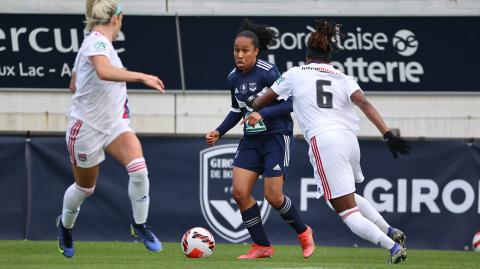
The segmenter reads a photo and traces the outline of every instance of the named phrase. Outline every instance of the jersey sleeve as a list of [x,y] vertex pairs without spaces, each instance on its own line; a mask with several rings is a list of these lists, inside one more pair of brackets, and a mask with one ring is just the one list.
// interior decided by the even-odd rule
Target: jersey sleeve
[[103,55],[109,58],[110,60],[110,55],[108,49],[109,45],[108,42],[109,41],[104,38],[97,38],[94,40],[89,44],[85,47],[84,55],[88,57],[93,56],[99,55]]
[[271,87],[274,83],[280,76],[281,75],[276,66],[273,66],[266,74],[266,82],[265,80],[267,86]]
[[356,91],[361,89],[357,82],[353,77],[347,76],[346,75],[344,82],[344,86],[345,92],[348,98],[349,100],[350,98],[350,96]]
[[288,96],[292,96],[293,91],[292,86],[292,77],[293,69],[295,68],[292,68],[286,72],[282,75],[275,81],[271,87],[272,90],[281,97],[286,99],[288,99]]

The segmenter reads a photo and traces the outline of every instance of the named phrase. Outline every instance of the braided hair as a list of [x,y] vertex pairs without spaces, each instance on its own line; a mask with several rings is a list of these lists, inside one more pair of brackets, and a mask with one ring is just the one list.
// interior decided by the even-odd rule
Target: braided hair
[[277,37],[277,33],[271,29],[266,25],[260,25],[255,23],[248,19],[244,19],[241,27],[239,31],[236,36],[236,38],[240,37],[244,37],[251,38],[253,41],[254,47],[259,49],[259,53],[264,53],[268,50],[268,46],[273,44],[274,41]]
[[323,20],[317,20],[315,27],[315,32],[312,32],[307,42],[307,57],[314,59],[319,59],[331,61],[332,53],[337,47],[336,41],[336,36],[342,36],[342,33],[340,31],[340,24],[337,24],[331,21]]

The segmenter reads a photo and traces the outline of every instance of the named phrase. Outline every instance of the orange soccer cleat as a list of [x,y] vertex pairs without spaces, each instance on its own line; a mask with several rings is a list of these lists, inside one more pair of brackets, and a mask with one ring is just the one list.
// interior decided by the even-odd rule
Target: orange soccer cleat
[[258,245],[254,243],[254,244],[250,245],[253,247],[247,252],[249,253],[242,255],[237,258],[239,259],[246,259],[265,258],[270,258],[274,255],[274,250],[273,246],[264,246]]
[[307,225],[307,230],[297,236],[300,242],[301,247],[304,258],[309,258],[313,253],[315,249],[315,246],[313,238],[313,230],[308,226]]

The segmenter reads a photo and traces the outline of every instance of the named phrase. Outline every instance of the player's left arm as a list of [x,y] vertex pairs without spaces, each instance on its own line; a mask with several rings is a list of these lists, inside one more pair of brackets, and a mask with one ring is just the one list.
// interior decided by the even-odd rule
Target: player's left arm
[[69,88],[72,93],[75,93],[76,91],[76,73],[74,72],[72,72],[71,80],[70,81]]
[[268,88],[260,93],[263,93],[260,95],[254,95],[249,98],[248,102],[252,108],[256,111],[258,111],[271,103],[278,98],[279,95],[270,88]]
[[372,104],[368,101],[363,93],[359,88],[358,90],[354,91],[350,97],[353,103],[359,107],[365,115],[376,127],[380,132],[383,135],[390,130],[379,113]]
[[397,158],[397,153],[400,153],[404,155],[410,152],[411,148],[408,142],[397,136],[390,130],[379,113],[371,103],[367,100],[362,91],[359,89],[352,93],[350,98],[354,104],[358,106],[367,117],[377,128],[383,136],[386,143],[394,158]]

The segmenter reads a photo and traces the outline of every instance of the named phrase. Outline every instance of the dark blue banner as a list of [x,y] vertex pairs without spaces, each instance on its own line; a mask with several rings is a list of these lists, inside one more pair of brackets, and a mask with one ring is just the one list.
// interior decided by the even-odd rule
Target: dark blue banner
[[[339,40],[340,48],[333,56],[332,64],[341,71],[358,79],[359,84],[366,91],[479,91],[480,87],[475,83],[476,71],[474,59],[480,59],[480,53],[476,46],[480,40],[480,32],[476,30],[480,22],[480,17],[333,17],[327,18],[341,24],[345,36]],[[241,24],[242,17],[180,17],[183,48],[186,61],[185,72],[187,79],[187,88],[202,89],[208,88],[222,89],[226,87],[226,77],[234,66],[233,55],[233,45],[235,36]],[[254,22],[271,25],[279,36],[279,40],[272,46],[264,58],[276,64],[282,73],[293,66],[305,64],[306,42],[315,26],[315,17],[253,17]],[[188,61],[198,57],[199,51],[208,61]],[[456,38],[446,37],[444,33],[455,33]]]
[[[390,224],[403,230],[408,235],[407,246],[411,248],[452,249],[463,249],[471,244],[472,237],[480,227],[480,144],[461,141],[412,141],[413,150],[411,154],[394,160],[381,140],[361,140],[360,144],[362,153],[362,168],[366,179],[364,183],[357,185],[357,192],[369,200],[382,214]],[[215,147],[207,147],[203,138],[141,137],[149,170],[151,200],[149,222],[162,240],[178,242],[185,231],[192,227],[201,226],[211,230],[218,242],[240,242],[249,241],[249,236],[243,226],[238,208],[231,196],[231,167],[238,139],[224,139]],[[0,239],[55,240],[56,232],[53,221],[60,214],[64,191],[73,181],[64,137],[54,136],[34,136],[29,140],[16,136],[0,136],[0,199],[3,205],[0,209]],[[109,158],[102,164],[95,192],[83,205],[74,232],[77,240],[131,240],[128,229],[132,217],[130,203],[127,192],[128,178],[125,168]],[[285,181],[284,191],[292,200],[305,222],[315,230],[315,239],[319,245],[348,246],[355,244],[362,246],[373,246],[352,234],[337,215],[327,207],[323,199],[316,199],[316,186],[312,179],[313,173],[307,156],[308,148],[304,140],[296,139],[296,150],[291,159],[290,174]],[[263,181],[259,180],[255,187],[254,196],[259,202],[268,237],[275,244],[298,244],[295,233],[263,199]]]
[[[72,70],[76,55],[84,38],[84,16],[78,15],[61,15],[13,14],[0,14],[0,88],[68,88]],[[165,81],[165,86],[170,89],[177,89],[181,88],[175,21],[175,17],[133,16],[124,16],[123,26],[117,41],[113,43],[124,65],[128,69],[156,75]],[[130,88],[146,88],[142,85],[131,84]]]
[[[358,79],[360,86],[367,91],[414,91],[418,92],[431,91],[475,92],[480,90],[476,82],[476,59],[480,59],[480,52],[475,45],[480,43],[479,17],[331,17],[330,19],[341,24],[345,36],[339,40],[340,48],[334,55],[332,64],[340,70]],[[180,16],[178,30],[173,16],[136,16],[127,14],[124,18],[124,24],[118,41],[114,43],[124,64],[127,68],[157,75],[164,81],[167,89],[182,89],[177,29],[180,34],[186,90],[226,90],[226,76],[234,68],[233,53],[234,39],[244,17],[234,16]],[[83,39],[83,15],[22,14],[0,14],[0,88],[67,88],[74,60]],[[263,17],[251,17],[255,22],[270,25],[280,36],[264,58],[276,64],[282,73],[293,66],[303,64],[305,60],[306,42],[315,25],[315,17]],[[133,84],[129,88],[146,88],[142,85]]]

